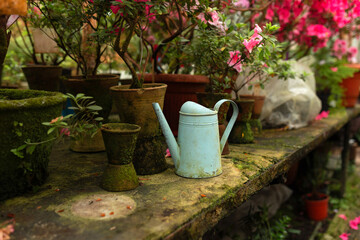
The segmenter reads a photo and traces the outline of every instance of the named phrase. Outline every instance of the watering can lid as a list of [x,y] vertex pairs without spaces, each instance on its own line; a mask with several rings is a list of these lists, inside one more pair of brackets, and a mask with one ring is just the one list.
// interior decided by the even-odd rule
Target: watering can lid
[[203,106],[197,103],[190,101],[186,101],[182,106],[180,110],[180,113],[186,114],[203,115],[212,114],[216,114],[217,112]]

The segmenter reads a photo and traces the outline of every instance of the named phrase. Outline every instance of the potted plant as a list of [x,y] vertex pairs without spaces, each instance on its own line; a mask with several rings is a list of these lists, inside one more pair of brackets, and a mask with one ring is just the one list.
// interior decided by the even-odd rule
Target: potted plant
[[61,114],[62,107],[65,100],[61,93],[29,90],[0,89],[0,118],[1,132],[0,143],[1,147],[0,152],[1,156],[0,165],[0,182],[2,186],[0,192],[0,199],[8,198],[35,188],[43,183],[48,175],[47,167],[52,146],[50,141],[35,149],[31,148],[27,150],[27,154],[22,155],[22,159],[11,152],[12,147],[22,145],[28,138],[38,142],[45,141],[47,137],[47,127],[41,125],[42,122],[52,119]]
[[[78,76],[73,76],[63,81],[67,92],[75,94],[80,93],[84,93],[88,96],[92,96],[96,102],[103,109],[98,113],[106,120],[111,112],[112,104],[112,99],[109,93],[109,88],[118,84],[119,77],[116,75],[97,74],[98,68],[102,61],[101,57],[104,53],[107,47],[99,35],[95,34],[98,29],[103,29],[106,24],[107,9],[94,4],[86,0],[81,0],[49,1],[42,0],[38,1],[31,1],[32,6],[36,7],[41,12],[40,25],[50,28],[55,32],[55,40],[58,45],[65,53],[70,58],[75,61],[82,74]],[[110,3],[108,0],[104,5],[110,7]],[[63,9],[67,9],[66,13]]]
[[309,218],[316,221],[320,221],[326,218],[328,213],[328,207],[329,197],[322,189],[323,186],[326,180],[326,175],[327,171],[324,167],[328,161],[329,153],[330,148],[325,144],[317,149],[306,159],[308,168],[307,174],[307,178],[310,182],[311,192],[306,194],[304,197],[306,212]]
[[34,141],[30,138],[23,142],[25,143],[12,151],[14,154],[21,158],[25,157],[24,151],[31,154],[36,147],[45,143],[61,140],[64,136],[70,137],[70,150],[77,152],[95,152],[104,151],[105,149],[100,130],[103,118],[98,116],[101,109],[101,107],[96,105],[92,97],[80,93],[75,96],[69,93],[63,96],[64,99],[70,99],[74,106],[70,108],[75,112],[64,116],[59,116],[53,119],[49,122],[42,122],[42,125],[46,126],[49,128],[47,132],[49,136],[48,139],[40,142]]
[[[41,15],[35,6],[32,10],[31,8],[27,17],[22,17],[21,20],[16,22],[17,36],[14,37],[14,42],[20,52],[21,52],[30,60],[22,70],[28,83],[30,89],[52,91],[60,91],[61,85],[62,67],[58,66],[66,59],[66,54],[60,52],[55,41],[48,37],[46,34],[53,34],[52,32],[48,31],[45,33],[40,30]],[[40,34],[45,35],[46,40],[40,41],[35,37]],[[48,41],[51,44],[47,44]]]
[[[166,169],[166,164],[164,156],[165,147],[156,116],[152,109],[151,102],[158,102],[162,108],[164,101],[164,97],[167,85],[159,83],[144,83],[144,74],[146,70],[151,62],[151,47],[148,41],[144,38],[145,32],[151,26],[157,22],[159,18],[165,16],[173,10],[178,9],[179,14],[183,13],[186,3],[182,1],[158,1],[154,2],[140,1],[116,1],[110,2],[103,0],[94,0],[91,4],[102,7],[107,7],[107,11],[112,11],[108,15],[108,26],[96,32],[96,34],[109,43],[124,62],[128,69],[131,75],[132,81],[131,85],[115,86],[110,88],[121,121],[134,124],[141,126],[141,130],[138,137],[134,160],[135,168],[138,174],[151,174],[160,172]],[[138,52],[139,59],[135,58],[137,52],[132,49],[133,42],[138,42],[139,46]],[[187,2],[189,8],[194,6],[196,2]],[[167,41],[171,41],[170,37]]]

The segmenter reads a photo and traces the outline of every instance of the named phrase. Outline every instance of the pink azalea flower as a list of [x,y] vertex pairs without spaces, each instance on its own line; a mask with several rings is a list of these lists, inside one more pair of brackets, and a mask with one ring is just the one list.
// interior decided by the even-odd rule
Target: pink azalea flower
[[349,223],[349,225],[352,229],[357,230],[358,230],[358,221],[356,220],[350,220]]
[[329,114],[329,111],[322,111],[321,113],[316,116],[315,120],[320,120],[324,118],[327,118]]
[[338,68],[336,67],[331,67],[331,69],[330,67],[331,71],[336,72],[338,71]]
[[348,50],[348,61],[354,63],[357,61],[356,56],[358,52],[358,51],[357,47],[350,47]]
[[249,8],[250,5],[249,0],[238,0],[235,2],[233,2],[234,6],[244,8]]
[[338,217],[344,220],[347,220],[347,218],[345,214],[339,214]]
[[307,35],[312,36],[314,36],[320,39],[326,39],[330,37],[331,33],[326,27],[320,24],[313,24],[309,26],[308,25],[307,31]]
[[167,149],[166,152],[165,158],[167,158],[171,157],[171,154],[169,149]]
[[63,135],[70,136],[70,132],[68,128],[62,128],[60,131],[60,135]]
[[241,61],[241,56],[240,51],[231,51],[229,52],[230,56],[230,57],[227,63],[230,66],[234,68],[237,72],[241,72],[242,70],[242,65],[240,61]]
[[262,31],[262,29],[256,24],[255,23],[254,33],[251,37],[249,41],[245,39],[244,39],[243,43],[247,50],[251,53],[253,48],[255,47],[262,41],[263,37],[257,33],[261,33]]
[[272,20],[274,16],[274,12],[270,6],[267,10],[266,14],[265,19],[269,21],[273,21]]
[[350,234],[346,233],[342,233],[339,237],[340,238],[343,240],[348,240],[348,238]]

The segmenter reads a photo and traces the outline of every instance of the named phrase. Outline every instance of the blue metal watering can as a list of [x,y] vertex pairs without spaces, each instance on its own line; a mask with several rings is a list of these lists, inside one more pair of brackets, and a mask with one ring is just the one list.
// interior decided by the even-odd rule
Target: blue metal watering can
[[[158,103],[152,104],[159,121],[173,160],[175,165],[175,171],[177,175],[189,178],[205,178],[217,176],[222,173],[221,160],[221,153],[232,128],[238,115],[238,108],[234,101],[223,99],[216,103],[213,110],[207,108],[194,102],[188,101],[183,104],[180,110],[179,126],[178,131],[178,145],[175,139]],[[233,114],[223,135],[220,142],[217,113],[221,104],[225,102],[230,102],[233,108]]]

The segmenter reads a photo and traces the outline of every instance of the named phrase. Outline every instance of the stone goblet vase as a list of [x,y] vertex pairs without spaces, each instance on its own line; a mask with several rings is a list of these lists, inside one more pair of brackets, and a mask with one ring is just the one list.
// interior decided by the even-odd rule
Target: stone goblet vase
[[137,140],[138,135],[141,128],[140,126],[134,124],[120,123],[109,123],[103,125],[101,129],[102,134],[106,150],[108,160],[108,164],[102,176],[101,187],[106,190],[115,192],[135,189],[139,184],[137,175],[132,161]]

